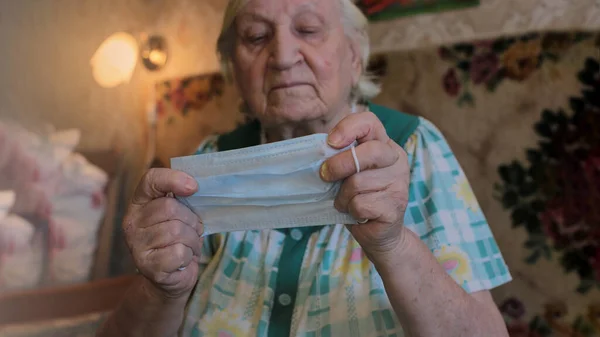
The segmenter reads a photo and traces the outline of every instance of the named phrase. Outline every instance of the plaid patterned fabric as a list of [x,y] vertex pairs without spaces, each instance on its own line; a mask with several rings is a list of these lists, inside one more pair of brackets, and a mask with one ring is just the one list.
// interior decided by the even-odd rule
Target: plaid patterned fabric
[[[403,336],[403,332],[386,295],[381,278],[356,242],[343,225],[331,225],[318,228],[239,232],[215,235],[205,242],[201,265],[203,272],[188,306],[183,335],[200,336],[362,336]],[[421,237],[450,275],[468,292],[489,289],[510,281],[511,277],[485,219],[461,168],[439,130],[426,120],[420,118],[420,124],[404,146],[412,168],[409,203],[404,224]],[[217,151],[215,137],[200,147],[199,153]]]

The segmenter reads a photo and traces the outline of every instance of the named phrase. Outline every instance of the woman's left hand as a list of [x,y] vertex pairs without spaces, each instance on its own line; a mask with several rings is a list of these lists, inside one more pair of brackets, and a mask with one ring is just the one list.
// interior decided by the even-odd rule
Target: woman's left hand
[[402,248],[404,236],[403,221],[408,199],[408,191],[410,171],[405,150],[388,136],[384,127],[378,118],[372,112],[363,112],[350,115],[344,119],[330,132],[328,140],[330,147],[343,148],[351,144],[356,140],[358,144],[355,149],[360,169],[358,173],[352,152],[348,150],[329,158],[321,167],[321,178],[325,181],[337,181],[345,179],[335,202],[335,208],[342,212],[349,213],[362,224],[348,226],[349,230],[371,260],[392,254]]

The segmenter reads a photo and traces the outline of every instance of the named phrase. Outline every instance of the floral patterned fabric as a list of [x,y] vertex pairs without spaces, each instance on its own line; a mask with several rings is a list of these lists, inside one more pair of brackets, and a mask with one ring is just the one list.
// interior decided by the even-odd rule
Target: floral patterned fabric
[[[300,229],[236,232],[212,236],[205,240],[201,264],[202,273],[187,310],[184,335],[233,337],[238,336],[404,336],[402,329],[391,307],[380,277],[358,244],[343,225],[328,225],[311,232]],[[511,276],[485,219],[461,168],[439,130],[422,117],[417,128],[404,145],[411,165],[410,197],[404,224],[426,243],[450,276],[469,293],[494,288],[509,281]],[[282,311],[292,306],[288,331],[274,335],[272,330],[286,324]],[[218,151],[216,138],[211,138],[201,146],[199,153]],[[291,280],[293,273],[282,272],[296,259],[300,261],[297,280]],[[288,293],[279,293],[281,283],[294,285]],[[296,251],[293,241],[304,242],[305,246]],[[288,242],[292,242],[292,249],[288,251]]]
[[151,138],[153,142],[153,166],[162,167],[169,167],[170,158],[191,154],[201,141],[211,134],[219,134],[231,130],[244,121],[244,116],[238,112],[239,100],[239,95],[235,86],[227,81],[222,73],[205,73],[169,79],[155,84],[154,93],[156,99],[155,106],[156,111]]
[[535,337],[558,336],[581,337],[588,337],[597,336],[600,329],[600,306],[590,306],[586,313],[577,316],[571,320],[567,317],[567,305],[561,302],[549,302],[544,307],[543,313],[534,316],[527,321],[525,318],[526,310],[525,305],[517,298],[512,297],[507,299],[500,304],[500,310],[506,321],[510,337]]
[[474,87],[483,86],[487,92],[493,92],[505,81],[514,81],[521,82],[527,79],[546,62],[558,62],[563,54],[573,45],[594,37],[593,33],[574,32],[568,33],[530,34],[517,37],[509,37],[492,40],[484,40],[471,43],[464,43],[439,49],[440,57],[452,64],[444,76],[443,80],[444,88],[449,95],[457,97],[457,102],[460,106],[465,103],[474,104],[472,91]]
[[[174,110],[185,116],[192,110],[202,110],[207,103],[216,96],[221,96],[225,88],[225,81],[223,77],[219,72],[214,74],[200,75],[177,79],[161,82],[156,85],[156,90],[159,97],[156,103],[157,117],[162,119],[167,113],[167,109],[166,105],[169,103],[173,106]],[[172,124],[172,121],[167,122]]]
[[[382,81],[383,92],[374,101],[432,120],[444,133],[468,176],[480,205],[488,220],[513,276],[513,281],[491,291],[505,317],[511,336],[600,336],[600,289],[598,285],[598,206],[598,140],[600,129],[598,125],[600,69],[600,33],[567,30],[509,36],[485,40],[476,40],[420,50],[382,54],[378,58],[378,64],[388,65]],[[581,5],[592,14],[594,6]],[[579,7],[579,3],[563,2],[569,6]]]
[[500,166],[499,170],[503,183],[498,187],[504,207],[510,210],[513,225],[526,227],[530,239],[524,244],[531,252],[526,261],[532,265],[542,256],[550,260],[553,250],[559,254],[561,263],[566,272],[575,271],[580,280],[577,292],[588,293],[592,287],[600,287],[600,210],[597,206],[600,202],[600,61],[589,57],[578,75],[583,87],[582,96],[570,98],[570,111],[560,110],[556,111],[546,110],[542,112],[541,120],[533,126],[540,137],[539,147],[527,149],[527,163],[516,161]]

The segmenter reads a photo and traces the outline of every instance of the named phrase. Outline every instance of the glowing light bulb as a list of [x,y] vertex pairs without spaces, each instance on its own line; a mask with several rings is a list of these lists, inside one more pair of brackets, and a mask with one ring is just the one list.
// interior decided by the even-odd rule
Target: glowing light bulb
[[91,60],[92,71],[95,81],[101,86],[105,88],[111,88],[130,81],[138,59],[138,45],[136,39],[127,33],[120,32],[112,35],[103,42],[95,53]]

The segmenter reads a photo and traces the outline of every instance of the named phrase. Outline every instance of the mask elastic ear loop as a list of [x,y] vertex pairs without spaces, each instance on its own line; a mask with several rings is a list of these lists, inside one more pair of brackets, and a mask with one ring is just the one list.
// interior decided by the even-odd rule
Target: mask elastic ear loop
[[352,145],[351,150],[352,155],[354,160],[354,162],[356,169],[356,173],[360,173],[360,164],[358,159],[357,156],[356,152],[355,147],[356,146]]
[[[360,164],[356,153],[355,146],[356,145],[352,145],[351,150],[351,151],[356,169],[356,173],[360,173]],[[355,102],[353,102],[352,105],[351,112],[356,114],[357,110],[357,106]],[[363,224],[367,223],[370,219],[365,219],[361,220],[357,220],[358,225],[359,224]]]
[[[356,173],[360,173],[360,164],[358,160],[356,152],[355,147],[356,146],[352,145],[351,150],[352,155],[354,160],[354,162],[356,169]],[[356,102],[353,102],[351,106],[351,113],[356,113],[357,111],[357,106]]]

